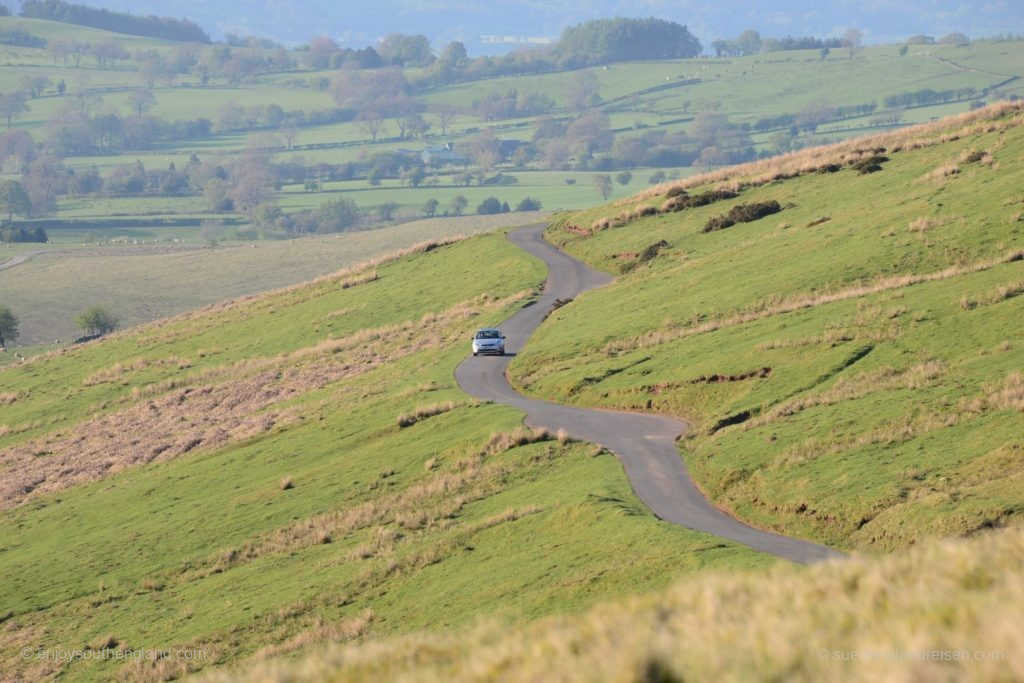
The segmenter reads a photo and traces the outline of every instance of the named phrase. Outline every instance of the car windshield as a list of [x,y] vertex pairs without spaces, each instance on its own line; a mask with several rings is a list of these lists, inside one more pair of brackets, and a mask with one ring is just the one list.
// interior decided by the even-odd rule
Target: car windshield
[[497,330],[482,330],[477,332],[476,339],[496,339],[500,338],[500,332]]

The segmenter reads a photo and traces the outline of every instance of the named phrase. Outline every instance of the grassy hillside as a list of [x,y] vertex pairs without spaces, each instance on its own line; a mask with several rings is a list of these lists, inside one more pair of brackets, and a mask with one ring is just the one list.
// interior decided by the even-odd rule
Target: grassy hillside
[[[674,578],[697,569],[764,567],[771,558],[657,521],[634,497],[617,461],[592,447],[525,431],[515,410],[474,402],[453,386],[452,373],[474,328],[495,323],[528,301],[544,276],[540,264],[493,233],[447,246],[427,245],[402,256],[319,279],[313,283],[201,310],[0,370],[0,582],[1,590],[0,669],[16,677],[165,679],[197,668],[260,660],[324,642],[366,635],[466,626],[484,614],[510,624],[547,614],[577,611],[601,599],[663,587]],[[202,649],[203,662],[57,661],[19,652],[109,647],[125,649]]]
[[365,680],[430,681],[556,680],[563,681],[678,681],[693,680],[880,681],[994,681],[1017,680],[1023,676],[1021,631],[1013,625],[1022,619],[1024,533],[1017,529],[989,533],[969,541],[930,543],[913,551],[876,559],[861,558],[802,570],[782,565],[767,573],[691,577],[658,594],[601,605],[581,615],[544,619],[512,631],[491,622],[464,633],[440,637],[430,633],[330,649],[295,662],[271,663],[205,679],[216,681],[361,681]]
[[[555,223],[548,236],[596,266],[623,273],[616,283],[554,313],[509,370],[515,382],[532,394],[574,404],[654,411],[683,416],[693,425],[680,450],[698,482],[717,503],[754,524],[849,549],[882,550],[905,547],[930,537],[963,535],[1018,522],[1024,512],[1020,486],[1024,472],[1024,353],[1019,335],[1024,306],[1024,208],[1019,181],[1024,171],[1024,108],[1006,105],[954,120],[793,155],[653,189],[617,205],[569,215]],[[720,217],[746,213],[759,204],[779,210],[776,214],[726,227]]]

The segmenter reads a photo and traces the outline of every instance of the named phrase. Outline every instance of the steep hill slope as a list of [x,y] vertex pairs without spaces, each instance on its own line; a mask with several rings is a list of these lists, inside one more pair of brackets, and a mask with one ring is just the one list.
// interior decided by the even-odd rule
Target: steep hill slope
[[514,381],[533,394],[575,404],[656,411],[690,418],[694,428],[681,450],[696,479],[715,501],[749,522],[847,549],[881,550],[908,546],[928,537],[962,535],[1019,521],[1024,508],[1019,486],[1024,472],[1024,357],[1019,325],[1024,315],[1024,205],[1019,182],[1024,172],[1024,107],[1005,104],[956,119],[789,156],[660,187],[616,206],[568,215],[553,225],[549,237],[593,265],[626,273],[614,284],[554,313],[510,369]]
[[[521,428],[521,414],[503,407],[475,402],[454,387],[452,369],[467,354],[470,332],[530,302],[544,274],[541,265],[496,234],[447,245],[427,244],[403,256],[356,268],[311,283],[169,319],[0,371],[0,670],[30,679],[61,674],[77,679],[148,676],[157,679],[205,667],[285,654],[322,641],[468,625],[484,613],[508,622],[579,609],[601,599],[664,586],[678,575],[704,568],[763,567],[774,560],[734,545],[660,522],[636,501],[618,463],[608,453]],[[201,660],[161,660],[150,666],[127,660],[59,659],[54,650],[101,652],[108,647],[126,650],[181,648],[203,652]]]
[[801,570],[784,564],[767,571],[688,577],[667,590],[602,605],[582,615],[546,618],[510,631],[500,622],[442,636],[430,632],[325,650],[295,662],[277,662],[219,672],[211,680],[550,680],[584,681],[779,680],[816,681],[1017,680],[1024,675],[1020,656],[1024,543],[1021,523],[1024,414],[1024,358],[1018,345],[1024,288],[1020,185],[1024,151],[1024,107],[1009,105],[891,136],[859,141],[663,187],[614,207],[563,216],[548,235],[591,262],[623,273],[617,282],[555,309],[512,366],[514,379],[537,394],[579,404],[684,414],[694,422],[682,455],[710,490],[751,521],[865,550],[899,549],[882,557],[866,554]]

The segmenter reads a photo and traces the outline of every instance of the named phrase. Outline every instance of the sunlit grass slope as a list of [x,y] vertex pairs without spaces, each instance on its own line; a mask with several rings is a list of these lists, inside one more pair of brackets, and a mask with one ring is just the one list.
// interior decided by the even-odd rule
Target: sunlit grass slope
[[[771,558],[660,522],[636,501],[617,461],[605,452],[523,429],[520,413],[473,400],[455,388],[452,373],[475,327],[497,322],[530,300],[544,276],[543,267],[497,234],[415,249],[404,256],[322,278],[313,283],[201,310],[0,371],[0,669],[33,681],[40,677],[161,679],[197,669],[290,653],[320,642],[468,625],[483,615],[514,623],[547,614],[577,611],[601,599],[662,587],[682,574],[705,568],[763,567]],[[204,661],[110,662],[22,659],[21,650],[104,648],[127,649],[181,647],[203,650]]]
[[[514,381],[534,395],[582,405],[654,411],[684,416],[693,424],[680,450],[698,482],[717,503],[752,523],[848,549],[883,550],[908,546],[928,537],[970,534],[1018,520],[1024,510],[1024,348],[1020,333],[1024,312],[1024,195],[1024,109],[1007,105],[918,128],[805,152],[663,186],[612,206],[564,216],[548,231],[551,239],[600,268],[623,273],[616,283],[555,311],[510,369]],[[757,207],[774,207],[778,213],[724,227],[718,216],[760,216]]]

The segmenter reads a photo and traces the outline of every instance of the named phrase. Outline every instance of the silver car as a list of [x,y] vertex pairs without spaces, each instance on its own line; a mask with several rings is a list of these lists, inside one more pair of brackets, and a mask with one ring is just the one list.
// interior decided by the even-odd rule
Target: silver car
[[474,356],[481,354],[486,354],[505,355],[505,337],[498,328],[484,328],[477,331],[472,340],[472,351]]

